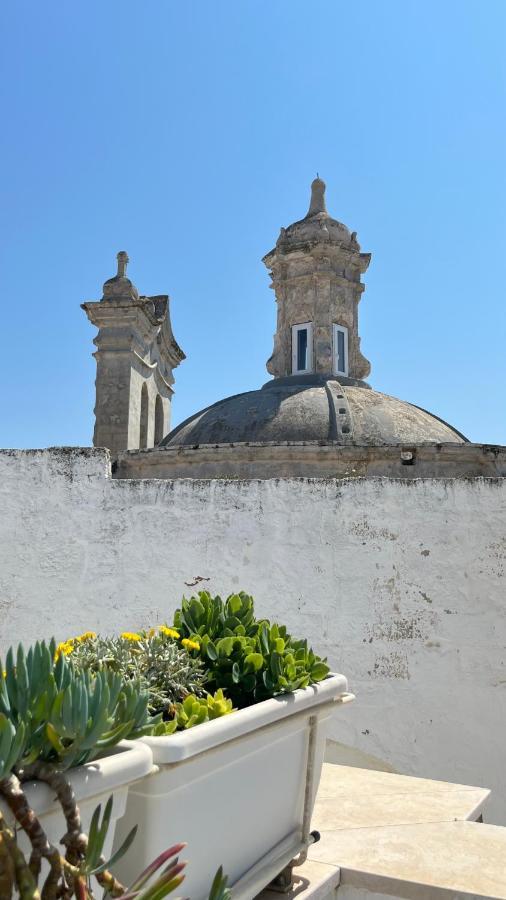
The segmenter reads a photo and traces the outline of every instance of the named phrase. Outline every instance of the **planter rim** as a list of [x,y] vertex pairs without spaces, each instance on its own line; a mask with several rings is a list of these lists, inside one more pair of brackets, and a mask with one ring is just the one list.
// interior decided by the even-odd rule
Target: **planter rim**
[[212,721],[206,722],[185,731],[165,736],[147,736],[139,739],[152,750],[154,764],[164,764],[177,763],[271,723],[288,717],[309,708],[334,701],[347,692],[348,684],[344,675],[331,673],[322,681],[291,693],[284,694],[263,701]]
[[[140,740],[130,741],[121,741],[108,755],[95,759],[75,768],[66,770],[66,774],[78,801],[83,801],[106,792],[111,792],[150,773],[154,767],[150,748]],[[31,806],[41,815],[51,810],[55,803],[54,791],[45,783],[36,780],[25,783],[24,788]]]

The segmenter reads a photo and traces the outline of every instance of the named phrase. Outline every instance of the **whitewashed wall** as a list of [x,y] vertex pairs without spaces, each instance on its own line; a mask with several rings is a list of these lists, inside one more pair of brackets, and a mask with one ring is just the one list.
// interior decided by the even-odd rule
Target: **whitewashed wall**
[[383,759],[403,772],[492,787],[495,794],[486,818],[506,824],[506,480],[395,480],[141,481],[111,480],[104,451],[59,449],[48,451],[6,451],[0,454],[0,647],[53,634],[60,639],[88,628],[112,632],[166,620],[196,575],[211,579],[202,585],[223,594],[242,588],[255,594],[259,612],[287,623],[348,676],[358,700],[335,723],[333,737]]

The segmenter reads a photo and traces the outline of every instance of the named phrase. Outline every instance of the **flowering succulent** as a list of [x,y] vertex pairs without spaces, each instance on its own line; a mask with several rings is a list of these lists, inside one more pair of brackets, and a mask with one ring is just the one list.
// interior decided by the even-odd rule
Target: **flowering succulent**
[[182,646],[183,646],[189,651],[200,651],[200,644],[196,641],[192,640],[188,638],[183,638],[181,641]]
[[164,636],[178,640],[180,636],[179,632],[172,628],[168,627],[165,625],[160,625],[159,628],[159,632]]
[[77,668],[92,671],[109,670],[117,673],[125,679],[138,679],[149,695],[149,708],[152,713],[162,712],[166,715],[175,703],[183,700],[189,694],[203,694],[204,668],[198,656],[191,655],[178,639],[179,635],[176,630],[165,626],[141,632],[125,632],[118,638],[94,636],[73,645],[70,657]]

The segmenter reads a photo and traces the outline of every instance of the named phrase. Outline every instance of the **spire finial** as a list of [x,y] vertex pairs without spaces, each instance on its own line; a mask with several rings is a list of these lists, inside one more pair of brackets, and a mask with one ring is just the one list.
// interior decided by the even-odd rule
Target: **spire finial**
[[103,286],[103,299],[120,299],[139,300],[139,295],[137,289],[126,276],[127,266],[129,262],[129,258],[126,251],[119,251],[116,256],[117,262],[117,274],[105,282]]
[[126,276],[126,272],[129,261],[128,255],[126,251],[119,251],[117,254],[117,276],[122,277]]
[[308,216],[323,212],[327,212],[325,200],[325,192],[326,186],[324,181],[320,179],[318,173],[316,179],[312,182],[311,189],[311,199]]

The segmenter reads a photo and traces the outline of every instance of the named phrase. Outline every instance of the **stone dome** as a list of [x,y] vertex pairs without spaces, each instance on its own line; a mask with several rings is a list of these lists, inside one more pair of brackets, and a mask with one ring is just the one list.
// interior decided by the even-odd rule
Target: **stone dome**
[[198,412],[174,429],[160,444],[166,447],[192,447],[207,444],[307,442],[336,442],[344,445],[375,446],[398,444],[443,443],[463,443],[468,441],[461,433],[434,415],[409,403],[376,391],[351,379],[328,378],[313,376],[277,378],[267,383],[262,389],[232,396]]
[[[222,454],[227,455],[223,445],[256,445],[268,445],[307,444],[364,448],[430,444],[461,444],[468,441],[464,436],[436,416],[409,403],[373,390],[364,380],[370,371],[370,363],[361,353],[358,326],[358,306],[364,287],[360,279],[370,263],[370,254],[361,252],[355,233],[328,214],[325,199],[325,183],[318,176],[312,183],[309,210],[304,218],[283,229],[274,249],[263,259],[270,272],[277,303],[277,322],[273,353],[267,364],[268,371],[275,377],[260,389],[228,397],[198,412],[173,430],[161,442],[160,447],[192,449],[220,445]],[[230,459],[230,471],[239,471]]]

